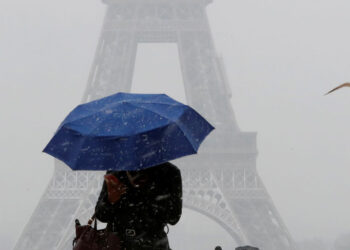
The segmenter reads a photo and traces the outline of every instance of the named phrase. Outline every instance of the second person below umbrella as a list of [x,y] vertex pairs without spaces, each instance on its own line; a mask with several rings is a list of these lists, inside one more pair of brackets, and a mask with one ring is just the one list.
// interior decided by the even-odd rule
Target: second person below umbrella
[[173,164],[168,162],[139,171],[107,171],[101,192],[95,208],[96,217],[101,221],[107,223],[107,229],[117,234],[121,240],[123,249],[130,250],[170,250],[167,234],[167,224],[174,225],[179,221],[182,211],[182,183],[180,170]]

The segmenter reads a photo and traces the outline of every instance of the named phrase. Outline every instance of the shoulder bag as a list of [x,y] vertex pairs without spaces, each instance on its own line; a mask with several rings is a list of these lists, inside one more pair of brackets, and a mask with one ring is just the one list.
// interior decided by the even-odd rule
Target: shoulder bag
[[[118,236],[112,232],[111,232],[106,229],[97,230],[97,224],[95,215],[93,215],[89,221],[87,225],[80,225],[79,220],[76,219],[75,224],[76,232],[76,236],[73,242],[73,250],[122,250],[120,240]],[[94,227],[91,226],[94,221]]]

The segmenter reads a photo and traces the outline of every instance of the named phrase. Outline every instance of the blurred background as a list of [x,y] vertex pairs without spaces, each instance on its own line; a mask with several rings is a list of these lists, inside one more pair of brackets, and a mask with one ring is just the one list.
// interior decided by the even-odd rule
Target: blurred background
[[[232,90],[232,103],[239,126],[244,131],[258,132],[258,154],[257,168],[278,210],[294,239],[305,249],[332,249],[335,241],[350,233],[350,181],[350,89],[343,89],[324,97],[327,91],[341,83],[350,80],[350,36],[348,31],[350,2],[345,0],[243,0],[215,0],[207,8],[208,15],[217,51],[223,58]],[[49,1],[39,0],[23,1],[0,0],[0,198],[0,241],[3,249],[12,249],[35,208],[53,173],[54,159],[41,152],[67,113],[81,102],[105,13],[105,6],[98,0]],[[165,92],[181,101],[185,101],[176,44],[139,44],[133,83],[133,92]],[[195,217],[198,222],[198,237],[183,240],[192,242],[194,249],[214,249],[215,244],[229,245],[229,239],[224,230],[209,219],[186,209],[180,224],[171,229],[170,239],[174,248],[181,249],[180,243],[175,241],[175,236],[189,227],[186,219]],[[203,241],[205,235],[215,237],[210,243]]]

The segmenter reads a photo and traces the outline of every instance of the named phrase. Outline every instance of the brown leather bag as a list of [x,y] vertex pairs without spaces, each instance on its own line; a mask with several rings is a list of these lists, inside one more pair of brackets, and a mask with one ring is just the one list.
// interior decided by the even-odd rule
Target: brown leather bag
[[[73,242],[73,250],[122,250],[121,245],[119,237],[113,233],[108,231],[107,229],[97,230],[97,224],[96,219],[94,214],[89,221],[87,225],[81,226],[78,220],[76,220],[76,236]],[[91,226],[94,220],[94,227]]]

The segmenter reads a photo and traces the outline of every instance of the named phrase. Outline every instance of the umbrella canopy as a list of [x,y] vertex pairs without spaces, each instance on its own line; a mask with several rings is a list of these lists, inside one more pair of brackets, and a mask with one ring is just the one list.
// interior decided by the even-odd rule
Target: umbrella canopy
[[174,100],[165,94],[140,94],[118,93],[107,97],[77,106],[65,119],[61,124],[53,137],[43,151],[63,161],[74,170],[138,170],[143,169],[184,156],[196,153],[202,141],[214,128],[200,115],[190,107]]

